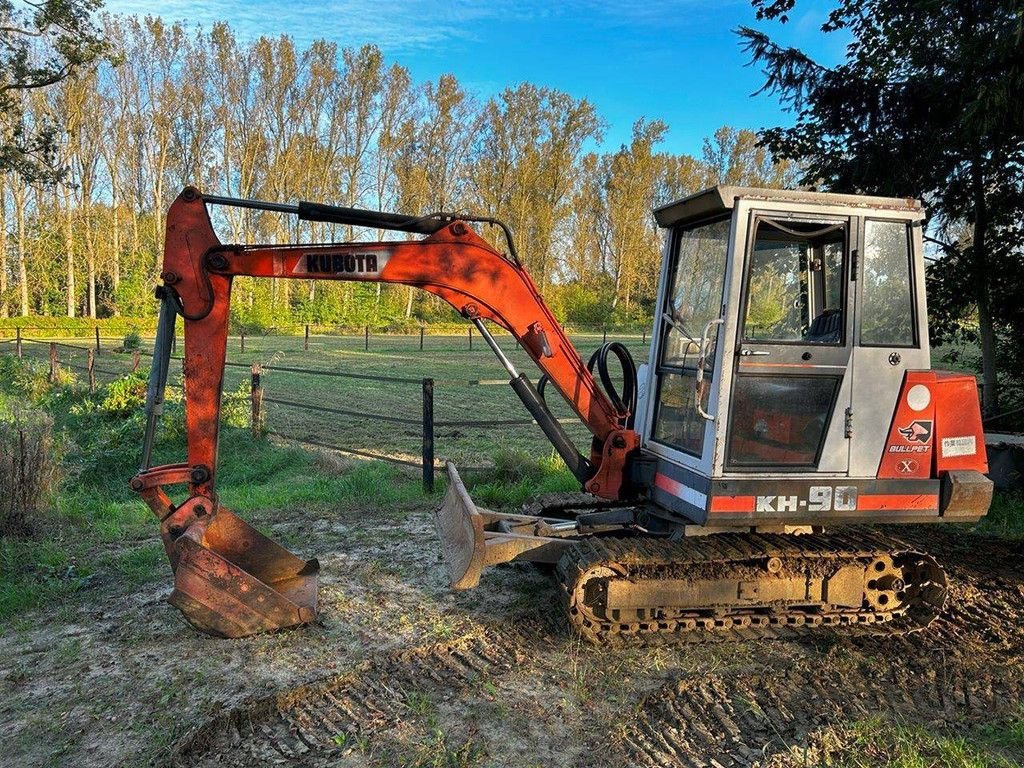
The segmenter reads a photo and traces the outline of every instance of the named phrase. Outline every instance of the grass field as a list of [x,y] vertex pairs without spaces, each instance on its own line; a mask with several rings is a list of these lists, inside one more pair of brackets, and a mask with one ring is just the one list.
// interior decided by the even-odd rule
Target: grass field
[[[264,366],[262,381],[265,397],[359,412],[359,417],[323,413],[266,402],[265,421],[267,429],[300,439],[308,438],[351,449],[419,461],[422,442],[422,393],[420,384],[319,376],[275,370],[275,366],[310,369],[320,371],[416,379],[435,378],[434,392],[436,457],[470,467],[486,463],[501,450],[522,450],[538,456],[550,454],[550,445],[536,425],[482,426],[450,426],[449,422],[529,419],[527,413],[508,385],[505,372],[481,337],[474,332],[471,350],[468,336],[426,336],[422,352],[419,336],[371,336],[369,352],[364,350],[364,338],[313,336],[306,351],[303,338],[284,336],[246,337],[244,353],[236,336],[229,340],[225,392],[247,386],[250,376],[247,366],[256,361]],[[95,361],[100,383],[130,370],[131,354],[115,354],[115,342],[111,339]],[[547,393],[555,415],[569,422],[564,425],[579,447],[589,450],[589,433],[550,387]],[[88,341],[60,341],[58,358],[84,382]],[[517,368],[536,381],[540,372],[509,336],[499,337],[499,342]],[[646,361],[647,345],[637,336],[609,338],[626,344],[638,363]],[[585,359],[603,342],[602,336],[577,336],[571,339]],[[45,362],[49,352],[47,344],[25,343],[24,356]],[[374,418],[377,414],[411,419],[412,424],[387,423]],[[180,361],[173,361],[170,382],[180,380]],[[145,370],[149,363],[144,353],[141,366]]]

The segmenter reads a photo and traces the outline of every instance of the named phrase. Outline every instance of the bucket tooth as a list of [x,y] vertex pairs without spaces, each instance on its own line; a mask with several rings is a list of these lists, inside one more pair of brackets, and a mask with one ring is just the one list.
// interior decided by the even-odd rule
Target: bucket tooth
[[229,510],[220,508],[217,512],[192,524],[175,542],[174,589],[169,599],[197,629],[212,635],[233,638],[309,623],[317,617],[318,560],[303,560],[260,533]]

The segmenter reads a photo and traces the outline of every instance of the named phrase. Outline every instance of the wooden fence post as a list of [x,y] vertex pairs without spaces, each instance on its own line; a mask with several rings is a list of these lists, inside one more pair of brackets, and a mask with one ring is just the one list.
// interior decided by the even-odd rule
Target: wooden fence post
[[140,354],[139,350],[134,350],[132,354],[132,366],[131,370],[134,374],[138,369],[140,362]]
[[100,331],[98,325],[95,328],[95,349],[97,354],[101,353],[100,335]]
[[424,327],[421,326],[420,330],[420,334],[419,347],[420,351],[423,351],[424,347]]
[[243,354],[245,350],[245,332],[241,330],[240,335],[240,350]]
[[434,409],[433,392],[434,380],[430,378],[423,378],[422,384],[423,424],[422,459],[422,480],[424,492],[432,493],[434,489]]
[[50,366],[49,371],[49,381],[52,383],[56,382],[57,374],[57,346],[55,342],[50,342],[49,353],[49,362]]
[[642,343],[646,345],[646,328],[645,326],[642,330]]
[[21,359],[23,355],[22,348],[22,340],[21,329],[19,326],[16,330],[16,352],[17,358]]
[[92,348],[87,351],[87,368],[89,389],[90,393],[95,392],[96,388],[95,361],[95,352]]
[[368,351],[369,331],[369,327],[367,324],[364,329],[364,351]]
[[468,330],[469,350],[472,351],[473,339],[473,330],[471,326]]
[[309,336],[310,334],[309,329],[309,325],[305,323],[304,338],[304,350],[308,351],[309,347]]
[[262,411],[261,409],[263,393],[261,383],[261,365],[257,362],[253,362],[251,368],[251,430],[253,439],[259,439],[262,432]]
[[607,326],[604,326],[603,331],[603,339],[602,343],[605,344],[607,343]]

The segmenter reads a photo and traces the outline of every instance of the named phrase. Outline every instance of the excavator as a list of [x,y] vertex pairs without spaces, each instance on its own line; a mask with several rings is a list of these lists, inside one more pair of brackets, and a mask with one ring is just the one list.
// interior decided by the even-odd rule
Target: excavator
[[[218,439],[232,281],[237,276],[393,283],[419,288],[444,300],[477,329],[507,373],[510,386],[580,484],[581,494],[512,514],[476,507],[453,464],[447,463],[447,495],[434,517],[444,564],[453,590],[477,588],[486,567],[517,560],[545,564],[554,573],[571,629],[592,643],[799,633],[821,626],[853,633],[903,633],[923,629],[942,612],[948,591],[944,570],[931,556],[888,535],[890,523],[973,523],[986,514],[992,498],[975,377],[931,370],[925,295],[922,204],[912,199],[716,186],[654,210],[665,241],[649,357],[638,369],[623,344],[606,343],[585,363],[518,258],[509,228],[496,219],[445,214],[412,216],[303,202],[288,204],[207,195],[187,186],[167,211],[158,326],[148,390],[142,468],[129,483],[156,515],[175,581],[169,599],[199,631],[231,638],[315,621],[319,564],[293,555],[220,504],[216,490]],[[221,244],[211,222],[209,206],[235,206],[296,216],[301,220],[406,233],[407,240],[281,245]],[[155,431],[161,414],[177,317],[183,320],[187,455],[182,463],[151,467]],[[593,435],[590,446],[579,450],[547,405],[549,387],[563,399]],[[489,328],[495,326],[510,334],[542,373],[536,382],[517,369]],[[481,235],[493,226],[500,251]],[[164,488],[186,486],[175,502]]]

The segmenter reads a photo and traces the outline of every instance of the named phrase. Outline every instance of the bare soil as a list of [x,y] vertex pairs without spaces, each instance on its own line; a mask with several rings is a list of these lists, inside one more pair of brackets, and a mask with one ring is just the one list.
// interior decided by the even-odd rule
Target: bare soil
[[125,585],[98,580],[78,602],[0,629],[0,762],[13,765],[312,766],[782,766],[807,764],[807,756],[843,748],[824,736],[852,721],[881,717],[952,733],[1019,712],[1024,686],[1024,561],[1018,544],[947,529],[900,529],[893,533],[933,553],[947,569],[951,584],[950,606],[930,630],[900,639],[851,639],[833,632],[816,632],[798,640],[723,642],[670,647],[600,649],[584,645],[565,631],[551,579],[526,563],[490,569],[476,591],[454,594],[447,589],[427,508],[400,520],[365,519],[358,510],[308,520],[296,509],[271,531],[302,555],[318,555],[322,564],[322,617],[317,625],[233,642],[196,634],[165,601],[170,579],[131,592]]

